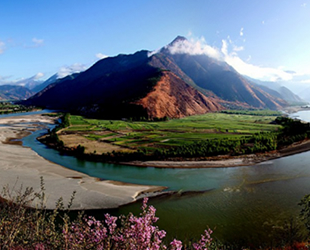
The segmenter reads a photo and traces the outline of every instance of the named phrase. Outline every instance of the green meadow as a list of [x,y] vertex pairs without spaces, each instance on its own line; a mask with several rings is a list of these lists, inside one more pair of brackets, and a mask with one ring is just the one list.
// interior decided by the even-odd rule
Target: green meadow
[[[242,137],[247,137],[260,132],[276,131],[281,126],[270,123],[275,119],[275,112],[259,111],[255,111],[255,114],[250,115],[246,113],[235,113],[230,111],[229,113],[210,113],[165,121],[140,121],[118,120],[110,120],[88,119],[82,116],[70,115],[70,126],[64,130],[66,132],[83,134],[84,137],[90,140],[104,142],[123,147],[134,149],[146,149],[151,150],[157,148],[164,148],[174,146],[180,146],[197,142],[202,140],[211,139],[222,139],[233,140]],[[279,111],[277,115],[282,115]]]

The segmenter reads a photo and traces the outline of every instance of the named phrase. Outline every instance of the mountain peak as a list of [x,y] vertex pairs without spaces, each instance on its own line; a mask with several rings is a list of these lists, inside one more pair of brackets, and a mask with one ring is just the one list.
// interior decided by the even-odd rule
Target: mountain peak
[[188,41],[185,37],[181,36],[177,36],[169,45],[173,45],[180,42]]

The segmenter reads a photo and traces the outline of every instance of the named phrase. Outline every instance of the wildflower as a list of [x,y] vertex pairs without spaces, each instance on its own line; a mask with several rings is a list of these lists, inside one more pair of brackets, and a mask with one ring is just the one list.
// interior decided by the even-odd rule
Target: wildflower
[[182,242],[178,240],[175,239],[169,244],[173,247],[170,249],[175,250],[181,250],[182,246]]

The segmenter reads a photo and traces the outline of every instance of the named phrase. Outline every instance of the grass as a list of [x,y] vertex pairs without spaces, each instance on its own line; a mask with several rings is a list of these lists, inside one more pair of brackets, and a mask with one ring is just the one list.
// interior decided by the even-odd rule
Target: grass
[[[120,147],[120,152],[124,148],[133,150],[142,149],[154,150],[159,147],[180,146],[186,144],[194,143],[198,141],[209,139],[224,139],[233,140],[245,136],[251,136],[252,134],[264,131],[272,131],[276,130],[281,126],[270,124],[275,118],[275,113],[267,111],[256,111],[251,115],[245,112],[241,113],[209,113],[202,115],[191,116],[180,119],[172,119],[168,121],[153,122],[151,121],[138,121],[108,120],[88,119],[81,116],[70,116],[70,121],[71,125],[62,132],[68,131],[81,134],[86,138],[92,141],[101,141]],[[65,137],[63,142],[66,144]]]

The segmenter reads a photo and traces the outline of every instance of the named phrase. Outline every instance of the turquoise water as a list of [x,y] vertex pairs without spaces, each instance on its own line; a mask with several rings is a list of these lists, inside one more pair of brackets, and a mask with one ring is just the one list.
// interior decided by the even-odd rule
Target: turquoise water
[[[300,208],[297,204],[302,197],[310,192],[310,152],[303,153],[278,159],[247,167],[200,169],[169,169],[147,168],[82,161],[70,156],[60,155],[57,151],[48,148],[35,140],[38,135],[45,131],[38,131],[24,139],[24,145],[29,146],[44,158],[64,166],[96,177],[133,183],[167,186],[168,190],[183,191],[207,191],[202,193],[186,195],[176,195],[151,199],[149,203],[157,207],[157,214],[160,218],[158,224],[161,229],[165,229],[170,237],[176,237],[180,239],[186,239],[197,238],[207,226],[216,228],[214,236],[226,242],[244,244],[270,241],[273,232],[270,225],[274,225],[298,216]],[[138,213],[141,203],[127,205],[111,212],[115,214],[125,214],[131,211]],[[310,111],[293,114],[301,119],[310,121]]]

